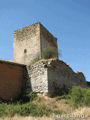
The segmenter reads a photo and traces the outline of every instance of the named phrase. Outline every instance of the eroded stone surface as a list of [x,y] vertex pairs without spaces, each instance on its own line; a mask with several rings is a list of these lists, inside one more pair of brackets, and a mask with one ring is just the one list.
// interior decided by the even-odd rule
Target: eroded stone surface
[[79,72],[75,73],[71,68],[71,67],[61,60],[57,59],[50,59],[48,60],[42,60],[38,62],[33,65],[29,66],[27,66],[29,77],[30,83],[31,81],[32,90],[36,92],[52,93],[55,92],[54,89],[54,85],[56,84],[58,88],[62,88],[64,86],[67,88],[71,88],[73,86],[80,86],[85,87],[87,86],[85,78],[82,72]]

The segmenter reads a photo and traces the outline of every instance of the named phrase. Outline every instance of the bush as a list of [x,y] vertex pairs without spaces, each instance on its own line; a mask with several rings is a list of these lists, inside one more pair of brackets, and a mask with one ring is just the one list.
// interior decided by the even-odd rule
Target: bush
[[[33,60],[32,60],[31,64],[33,64],[37,62],[42,59],[46,59],[55,58],[56,54],[56,52],[53,48],[49,47],[48,47],[43,51],[42,56],[43,57],[38,57],[41,55],[37,55],[35,59]],[[58,56],[57,57],[61,56],[60,55],[59,51],[58,53]]]
[[[20,101],[9,103],[11,104],[8,103],[0,104],[0,117],[4,117],[7,116],[11,117],[15,115],[16,114],[23,116],[30,116],[28,115],[35,116],[41,116],[46,115],[47,116],[51,114],[49,113],[53,112],[49,110],[43,105],[34,104],[30,101],[32,101],[38,98],[37,94],[33,92],[30,93],[19,100]],[[26,102],[27,101],[29,102]]]
[[55,51],[51,48],[48,47],[43,53],[42,56],[43,59],[49,59],[54,57],[55,55]]
[[56,96],[56,100],[66,99],[70,99],[71,97],[72,96],[66,94],[61,96]]
[[7,115],[6,112],[6,105],[4,104],[0,104],[0,118],[2,116],[6,116]]
[[51,115],[49,114],[53,111],[48,110],[45,106],[41,105],[33,104],[31,103],[21,104],[17,103],[19,104],[9,104],[11,105],[4,104],[0,104],[0,117],[8,116],[11,117],[15,115],[16,114],[23,116],[30,116],[28,115],[35,116],[40,116],[47,115],[45,116]]
[[56,94],[56,98],[58,100],[64,99],[68,99],[72,105],[76,108],[80,106],[86,105],[84,106],[90,106],[90,88],[83,88],[79,86],[75,86],[71,88],[73,89],[66,89],[65,87],[59,88],[58,87],[56,84],[54,84],[55,90],[56,93],[55,92],[54,98]]
[[36,99],[37,99],[38,95],[37,97],[37,93],[33,92],[30,92],[27,96],[31,102],[32,101]]
[[36,63],[37,62],[41,59],[38,55],[31,63],[32,64]]
[[85,88],[74,86],[70,91],[70,93],[69,93],[71,97],[71,101],[74,106],[74,107],[78,107],[83,105],[90,106],[90,88]]
[[85,98],[85,104],[88,106],[90,106],[90,88],[88,88],[86,89]]
[[33,92],[30,92],[30,93],[20,97],[21,98],[17,99],[19,100],[11,103],[17,103],[18,102],[22,104],[25,103],[32,101],[36,99],[37,99],[38,95],[37,97],[37,93]]

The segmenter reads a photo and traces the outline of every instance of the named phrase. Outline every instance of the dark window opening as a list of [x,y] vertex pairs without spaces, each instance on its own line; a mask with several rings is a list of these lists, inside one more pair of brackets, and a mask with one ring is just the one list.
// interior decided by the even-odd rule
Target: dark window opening
[[24,49],[24,53],[27,53],[27,49]]

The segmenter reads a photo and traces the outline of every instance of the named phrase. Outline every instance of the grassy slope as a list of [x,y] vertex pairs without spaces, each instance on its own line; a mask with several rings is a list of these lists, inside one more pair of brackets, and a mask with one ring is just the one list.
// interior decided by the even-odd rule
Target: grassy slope
[[[71,114],[69,113],[76,114],[82,114],[80,115],[84,114],[89,116],[87,120],[90,120],[90,107],[86,107],[84,106],[80,108],[76,109],[74,109],[70,103],[70,101],[68,100],[62,99],[60,100],[56,98],[53,98],[45,97],[39,94],[38,96],[39,96],[36,100],[32,101],[32,103],[40,105],[44,105],[45,106],[50,110],[51,110],[56,113],[59,114],[57,113],[66,114]],[[23,117],[16,115],[14,117],[10,118],[11,117],[0,118],[0,120],[52,120],[50,117],[42,116],[44,117],[33,117],[29,116],[27,117]],[[80,119],[70,119],[71,118],[68,119],[61,119],[64,120],[70,120],[69,119],[71,120],[82,120]],[[52,119],[54,120],[56,119]]]

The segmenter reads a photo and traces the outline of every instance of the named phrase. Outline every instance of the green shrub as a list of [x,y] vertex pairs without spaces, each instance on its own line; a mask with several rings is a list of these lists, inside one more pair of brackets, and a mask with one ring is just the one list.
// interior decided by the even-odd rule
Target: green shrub
[[75,86],[71,88],[73,89],[66,89],[65,86],[61,88],[57,88],[59,87],[54,83],[55,93],[54,98],[56,94],[56,99],[59,100],[64,99],[68,99],[72,105],[76,108],[80,106],[86,105],[84,106],[90,106],[90,88],[83,88],[79,86]]
[[[33,104],[31,101],[32,101],[38,98],[37,94],[33,92],[30,93],[23,98],[20,99],[20,101],[16,102],[13,103],[13,102],[9,104],[10,103],[6,104],[2,104],[4,103],[0,104],[0,117],[7,116],[11,117],[15,115],[16,114],[23,116],[30,116],[28,115],[37,116],[41,116],[45,115],[48,116],[51,112],[51,111],[47,109],[44,105]],[[28,99],[29,102],[24,102],[22,101],[27,101]]]
[[85,104],[88,106],[90,106],[90,88],[88,88],[86,89],[85,98]]
[[6,116],[7,115],[6,110],[6,105],[4,104],[0,104],[0,118],[2,116]]
[[22,104],[33,101],[33,100],[37,99],[38,95],[37,97],[37,93],[33,92],[31,92],[27,94],[23,96],[22,96],[17,100],[19,101],[13,102],[14,103],[20,102],[18,103]]
[[35,56],[37,57],[33,60],[32,60],[31,64],[33,64],[37,62],[41,59],[39,56]]
[[84,105],[90,106],[90,88],[83,88],[79,86],[77,87],[78,86],[74,86],[70,91],[70,93],[69,93],[71,97],[71,101],[74,106],[74,107],[78,107]]
[[27,96],[31,102],[32,101],[36,99],[37,99],[38,95],[37,97],[37,93],[33,92],[30,92]]
[[[35,59],[33,60],[32,60],[31,64],[33,64],[37,62],[42,59],[46,59],[55,58],[56,54],[56,52],[53,48],[49,47],[48,47],[43,51],[42,56],[43,57],[38,57],[41,55],[37,55]],[[61,56],[60,55],[59,51],[58,53],[58,56],[57,57]]]
[[28,115],[35,116],[40,116],[47,115],[45,116],[51,115],[49,114],[53,111],[48,110],[45,106],[41,105],[33,104],[31,103],[21,104],[17,103],[19,104],[10,104],[8,105],[4,104],[0,104],[0,117],[7,116],[11,117],[15,115],[16,114],[23,116],[30,116]]
[[43,52],[42,57],[44,59],[49,59],[54,57],[55,55],[55,51],[51,48],[49,47]]
[[71,99],[71,96],[66,94],[65,94],[61,96],[56,96],[57,101],[58,100],[65,99]]

